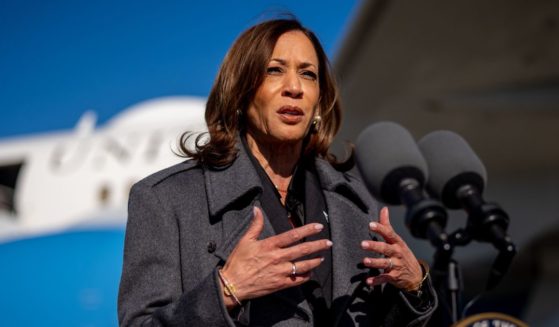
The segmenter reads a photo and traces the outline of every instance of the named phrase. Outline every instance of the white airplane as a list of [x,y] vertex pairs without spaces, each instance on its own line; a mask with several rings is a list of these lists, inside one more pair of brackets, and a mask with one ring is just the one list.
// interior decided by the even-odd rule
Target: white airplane
[[129,190],[133,183],[153,172],[184,160],[177,155],[179,137],[185,131],[203,132],[207,130],[204,119],[205,99],[189,97],[167,97],[146,101],[128,108],[99,128],[95,128],[96,120],[94,113],[86,112],[72,131],[51,133],[0,140],[0,244],[15,239],[87,226],[124,225],[126,218],[126,208]]

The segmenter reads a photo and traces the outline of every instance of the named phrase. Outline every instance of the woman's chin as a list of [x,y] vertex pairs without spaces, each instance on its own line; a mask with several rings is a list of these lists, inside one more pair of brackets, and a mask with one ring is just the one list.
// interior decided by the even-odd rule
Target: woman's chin
[[281,144],[282,143],[286,144],[295,145],[299,143],[302,143],[304,138],[304,133],[298,132],[286,132],[281,134],[273,135],[273,136],[276,142]]
[[252,133],[253,137],[257,142],[262,143],[267,143],[272,144],[275,146],[296,146],[302,144],[306,134],[306,130],[295,126],[282,126],[285,128],[278,128],[274,130],[269,130],[263,133]]

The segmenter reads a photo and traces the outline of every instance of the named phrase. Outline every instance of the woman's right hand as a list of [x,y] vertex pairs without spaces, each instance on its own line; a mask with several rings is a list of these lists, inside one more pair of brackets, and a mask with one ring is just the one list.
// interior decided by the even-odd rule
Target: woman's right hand
[[[299,285],[309,280],[311,270],[315,268],[324,260],[320,257],[302,260],[296,260],[302,257],[328,249],[332,246],[332,242],[325,239],[293,244],[309,236],[316,234],[323,229],[323,225],[318,223],[308,224],[262,240],[258,239],[263,229],[264,219],[260,208],[254,206],[254,217],[250,227],[233,250],[221,272],[225,279],[235,287],[235,294],[240,301],[260,297],[287,288]],[[234,300],[222,293],[228,310],[236,305]],[[296,265],[296,274],[292,275],[293,267],[292,263]]]

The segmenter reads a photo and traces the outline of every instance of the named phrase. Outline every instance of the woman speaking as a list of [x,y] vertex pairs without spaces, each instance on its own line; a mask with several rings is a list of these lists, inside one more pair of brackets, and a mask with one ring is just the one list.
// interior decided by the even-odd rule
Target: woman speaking
[[241,34],[225,57],[207,102],[205,115],[210,138],[197,137],[195,151],[186,147],[187,139],[194,136],[188,132],[183,135],[181,150],[191,159],[150,176],[136,184],[131,191],[125,241],[124,262],[118,301],[120,325],[225,326],[424,326],[438,303],[430,283],[427,268],[421,265],[406,244],[391,227],[387,208],[379,210],[357,175],[350,171],[354,160],[339,161],[327,151],[340,125],[341,108],[336,84],[323,49],[315,35],[294,19],[279,19],[260,23]]

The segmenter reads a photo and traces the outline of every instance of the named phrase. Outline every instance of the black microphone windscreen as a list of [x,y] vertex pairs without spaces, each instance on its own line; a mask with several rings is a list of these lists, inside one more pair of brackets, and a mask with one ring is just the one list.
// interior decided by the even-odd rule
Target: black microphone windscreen
[[485,186],[487,178],[486,170],[483,164],[479,158],[464,139],[456,133],[449,131],[435,131],[425,136],[417,143],[427,163],[429,171],[428,185],[428,190],[443,202],[448,208],[459,208],[460,206],[456,193],[460,187],[468,184],[476,187],[481,194]]
[[412,135],[404,127],[392,122],[380,122],[371,125],[361,132],[356,143],[356,162],[366,185],[374,196],[385,203],[394,204],[401,204],[398,183],[404,178],[412,178],[423,184],[427,175],[427,165]]

